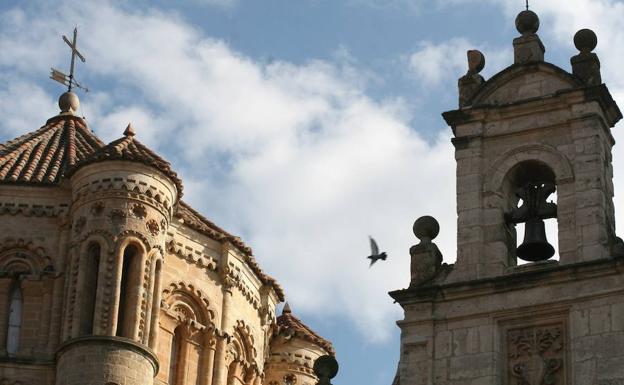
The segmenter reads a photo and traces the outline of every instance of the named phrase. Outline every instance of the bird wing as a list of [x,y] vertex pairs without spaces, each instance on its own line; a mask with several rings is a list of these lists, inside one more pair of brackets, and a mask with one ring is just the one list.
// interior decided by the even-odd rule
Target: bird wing
[[371,254],[376,256],[377,255],[379,254],[379,249],[377,244],[375,240],[370,236],[369,237],[371,250]]

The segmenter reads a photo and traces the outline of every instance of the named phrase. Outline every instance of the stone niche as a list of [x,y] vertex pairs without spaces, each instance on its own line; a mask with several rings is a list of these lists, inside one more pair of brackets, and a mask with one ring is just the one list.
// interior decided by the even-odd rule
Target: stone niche
[[504,357],[503,376],[506,385],[564,385],[568,384],[566,372],[568,368],[566,352],[569,348],[565,318],[549,318],[545,319],[526,319],[503,323],[501,337]]

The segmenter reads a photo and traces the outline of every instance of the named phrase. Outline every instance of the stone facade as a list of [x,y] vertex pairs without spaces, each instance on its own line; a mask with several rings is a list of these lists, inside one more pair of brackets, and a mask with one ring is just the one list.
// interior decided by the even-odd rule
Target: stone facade
[[[312,385],[317,381],[311,369],[314,358],[333,352],[332,345],[299,322],[290,323],[275,314],[276,306],[284,300],[284,292],[277,282],[260,269],[249,247],[180,201],[183,185],[168,163],[138,141],[132,126],[128,126],[123,137],[106,145],[99,140],[81,118],[74,116],[77,97],[65,94],[60,103],[61,113],[36,131],[0,145],[0,308],[7,309],[0,313],[0,385],[259,385],[290,380],[293,384]],[[285,357],[286,365],[276,364],[276,357]],[[71,109],[63,103],[69,98],[73,102]]]
[[[610,130],[622,117],[606,86],[599,83],[599,61],[593,52],[592,31],[582,30],[574,39],[581,53],[572,59],[573,74],[543,61],[544,48],[537,34],[537,15],[524,13],[518,16],[517,24],[522,36],[514,41],[514,64],[486,81],[468,81],[466,76],[475,77],[472,63],[468,74],[460,80],[460,109],[443,113],[444,118],[452,128],[457,166],[457,261],[452,265],[441,264],[434,253],[439,253],[429,239],[411,249],[412,283],[409,288],[389,293],[405,310],[405,318],[398,322],[401,332],[401,354],[395,384],[406,385],[436,384],[579,385],[624,384],[624,295],[624,258],[621,239],[616,237],[613,197],[611,150],[614,143]],[[557,219],[559,259],[534,252],[534,262],[518,265],[520,234],[516,234],[516,223],[526,222],[526,229],[536,230],[536,226],[549,216]],[[415,233],[422,241],[423,227],[429,231],[435,226],[416,222]],[[534,230],[532,239],[545,249],[545,236]],[[544,201],[553,189],[557,199],[550,203]],[[521,194],[532,189],[540,199]],[[522,218],[532,212],[531,224]]]

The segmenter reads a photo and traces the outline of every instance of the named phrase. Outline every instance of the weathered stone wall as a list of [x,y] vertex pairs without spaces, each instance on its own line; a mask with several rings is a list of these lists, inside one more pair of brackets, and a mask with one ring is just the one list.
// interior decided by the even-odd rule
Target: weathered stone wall
[[545,373],[556,385],[609,384],[624,382],[624,352],[617,347],[624,345],[624,298],[622,294],[624,260],[607,260],[573,268],[546,266],[519,266],[514,272],[490,281],[467,282],[461,285],[448,285],[437,292],[440,300],[433,301],[434,289],[428,294],[426,289],[412,292],[413,299],[405,302],[405,320],[399,321],[402,331],[402,347],[399,371],[402,385],[431,384],[514,384],[523,376],[522,367],[536,370],[544,363]]
[[127,385],[152,385],[155,373],[158,368],[156,357],[142,346],[120,338],[112,337],[88,337],[74,340],[63,346],[58,354],[56,385],[100,385],[104,384]]

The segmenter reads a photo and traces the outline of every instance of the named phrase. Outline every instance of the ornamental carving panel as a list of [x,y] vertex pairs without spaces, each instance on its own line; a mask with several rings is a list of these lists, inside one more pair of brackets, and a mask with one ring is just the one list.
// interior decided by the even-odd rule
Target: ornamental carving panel
[[512,385],[565,385],[565,372],[564,368],[565,356],[565,330],[563,324],[550,324],[519,328],[508,329],[506,338],[507,350],[507,384]]

